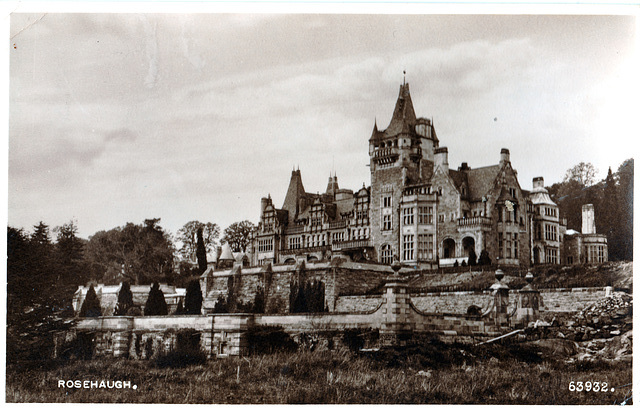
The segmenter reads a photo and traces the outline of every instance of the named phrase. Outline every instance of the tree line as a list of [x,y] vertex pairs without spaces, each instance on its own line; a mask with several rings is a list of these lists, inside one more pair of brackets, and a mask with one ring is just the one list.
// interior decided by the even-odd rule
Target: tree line
[[[52,228],[44,222],[39,222],[30,233],[22,229],[8,226],[7,231],[7,359],[48,358],[53,342],[53,334],[67,327],[74,315],[72,299],[78,286],[90,283],[149,285],[153,283],[164,282],[189,289],[189,282],[207,268],[206,253],[219,244],[220,229],[216,224],[191,221],[179,230],[176,238],[161,227],[159,218],[145,219],[141,224],[130,223],[105,231],[100,231],[85,239],[78,236],[78,229],[75,220],[58,227]],[[254,226],[248,220],[230,225],[224,232],[220,243],[229,242],[233,249],[246,250],[250,233]],[[196,306],[182,305],[185,311]],[[197,251],[201,261],[194,263]],[[148,313],[156,313],[152,307]]]

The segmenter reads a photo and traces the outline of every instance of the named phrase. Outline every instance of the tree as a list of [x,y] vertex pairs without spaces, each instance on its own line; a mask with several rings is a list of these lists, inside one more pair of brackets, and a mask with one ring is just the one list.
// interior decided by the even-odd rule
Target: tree
[[628,159],[620,166],[617,172],[618,177],[620,210],[619,225],[619,241],[621,245],[620,254],[620,259],[633,260],[633,208],[634,200],[633,196],[634,190],[634,159]]
[[477,264],[477,256],[473,247],[472,246],[469,250],[468,263],[469,266],[476,266]]
[[149,292],[147,300],[145,304],[144,313],[145,316],[151,316],[168,315],[168,310],[167,305],[165,300],[163,292],[161,291],[157,282],[154,282]]
[[207,268],[207,262],[206,251],[203,238],[203,229],[198,227],[197,234],[197,241],[196,256],[200,273],[204,273]]
[[203,231],[203,241],[206,252],[208,252],[217,245],[217,241],[220,233],[220,229],[218,225],[214,223],[203,223],[199,221],[190,221],[183,226],[177,233],[176,242],[181,245],[179,252],[184,259],[195,260],[197,245],[197,232],[200,227]]
[[121,288],[118,293],[118,297],[116,305],[114,312],[114,316],[125,316],[131,307],[132,308],[134,306],[133,295],[130,288],[130,284],[126,281],[122,283]]
[[94,288],[91,284],[87,292],[79,313],[80,317],[98,317],[102,315],[100,302]]
[[71,326],[70,319],[75,315],[70,301],[77,287],[60,281],[56,272],[58,268],[55,253],[55,248],[50,239],[48,226],[42,222],[36,226],[33,234],[27,234],[25,230],[7,227],[7,322],[6,353],[7,361],[26,360],[41,360],[50,358],[54,345],[53,339],[55,333],[66,330]]
[[83,284],[88,279],[87,267],[84,256],[85,241],[77,236],[78,229],[74,221],[72,220],[62,226],[53,229],[57,234],[56,242],[55,246],[58,266],[58,279],[65,283],[70,283],[76,285]]
[[580,162],[580,163],[571,168],[566,172],[563,182],[576,181],[580,185],[584,187],[591,186],[594,182],[597,171],[594,166],[590,163]]
[[199,280],[191,280],[188,285],[185,296],[185,305],[184,310],[185,314],[196,315],[201,314],[201,310],[203,298],[199,282]]
[[256,226],[246,219],[245,221],[237,222],[230,225],[224,230],[224,235],[221,242],[223,244],[228,242],[233,252],[245,252],[250,243],[251,233],[255,230]]
[[118,227],[108,231],[100,231],[90,237],[85,249],[85,258],[91,271],[90,276],[107,284],[115,284],[124,280],[137,284],[147,284],[159,280],[169,281],[173,270],[174,246],[170,235],[158,225],[160,219],[145,219],[144,224],[140,225],[129,223],[122,227]]
[[481,252],[478,262],[478,265],[491,265],[491,259],[489,255],[488,251],[483,249]]
[[174,315],[182,315],[184,314],[184,310],[182,298],[180,298],[179,302],[176,309],[174,313]]

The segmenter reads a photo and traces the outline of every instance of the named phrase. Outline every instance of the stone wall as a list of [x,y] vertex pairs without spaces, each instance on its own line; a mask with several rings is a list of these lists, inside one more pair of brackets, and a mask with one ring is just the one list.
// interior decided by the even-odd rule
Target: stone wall
[[322,281],[325,287],[325,301],[328,311],[332,312],[336,310],[338,297],[342,295],[365,294],[370,291],[381,288],[385,279],[391,272],[389,267],[384,265],[362,264],[343,261],[338,262],[308,263],[302,262],[295,265],[283,265],[247,268],[236,266],[231,270],[209,271],[203,275],[201,287],[205,289],[204,293],[203,309],[207,312],[212,312],[215,304],[219,298],[228,296],[229,284],[233,284],[233,290],[238,300],[246,304],[254,302],[256,293],[259,287],[263,288],[266,300],[265,313],[285,313],[289,311],[289,304],[291,283],[294,278],[310,281]]
[[[492,298],[490,290],[481,292],[449,292],[418,294],[411,294],[411,301],[419,311],[430,313],[446,313],[465,314],[469,306],[474,305],[486,310],[490,305]],[[543,311],[550,312],[576,312],[582,310],[592,303],[605,296],[605,288],[568,288],[564,289],[540,289],[543,303]],[[336,301],[336,312],[370,311],[381,302],[381,295],[370,295],[368,296],[340,296]],[[509,311],[516,308],[517,291],[512,289],[509,293]]]

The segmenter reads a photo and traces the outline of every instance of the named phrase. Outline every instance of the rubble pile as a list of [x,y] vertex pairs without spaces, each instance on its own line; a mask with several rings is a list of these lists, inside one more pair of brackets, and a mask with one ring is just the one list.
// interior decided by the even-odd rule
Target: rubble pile
[[588,341],[594,339],[601,339],[608,338],[619,335],[632,329],[632,307],[633,301],[632,296],[622,292],[615,292],[611,295],[599,300],[576,314],[573,318],[566,321],[564,325],[557,327],[557,337],[577,341]]

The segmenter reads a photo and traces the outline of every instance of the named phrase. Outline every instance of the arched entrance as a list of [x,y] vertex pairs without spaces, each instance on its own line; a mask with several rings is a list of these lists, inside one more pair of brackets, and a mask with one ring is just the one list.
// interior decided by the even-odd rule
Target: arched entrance
[[289,264],[294,264],[296,263],[294,258],[287,258],[284,262],[284,264],[291,265]]
[[448,238],[443,241],[442,247],[443,245],[443,258],[453,258],[456,256],[455,251],[455,242],[452,238]]
[[466,237],[462,240],[463,252],[463,256],[467,257],[471,256],[470,255],[472,249],[474,254],[475,254],[475,241],[473,237]]

